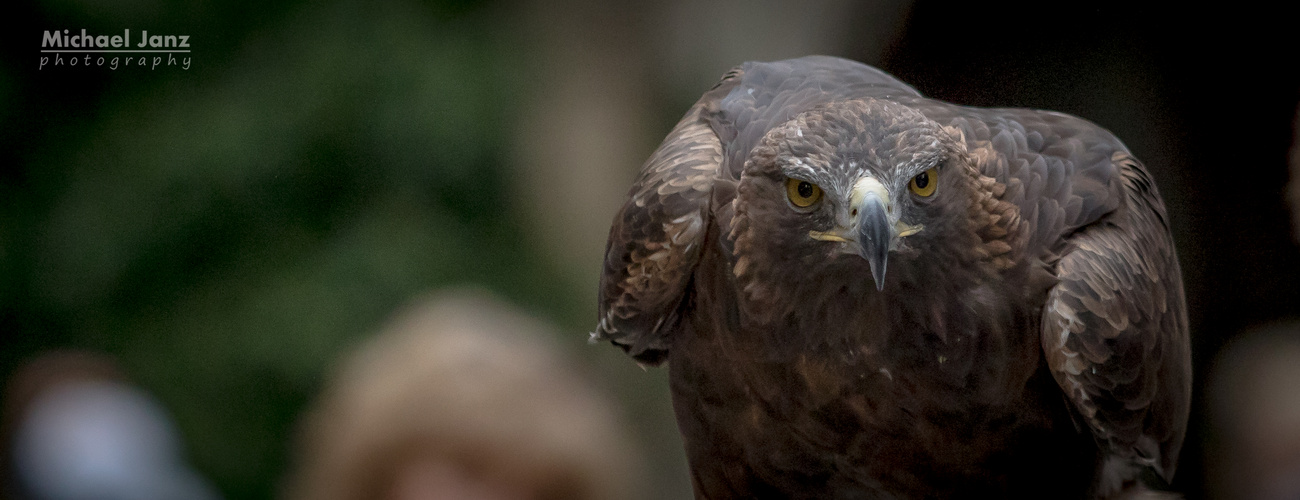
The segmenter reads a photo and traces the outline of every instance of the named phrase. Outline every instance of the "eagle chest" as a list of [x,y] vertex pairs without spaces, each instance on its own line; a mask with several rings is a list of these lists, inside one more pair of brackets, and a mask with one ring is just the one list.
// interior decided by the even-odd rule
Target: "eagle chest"
[[[675,407],[693,464],[718,464],[731,489],[739,476],[745,484],[787,483],[833,484],[832,478],[894,490],[910,483],[988,484],[988,476],[1003,473],[1009,456],[1033,457],[1044,442],[1069,441],[1077,432],[1063,432],[1054,421],[1070,421],[1059,393],[1040,359],[1035,304],[1021,304],[1015,309],[989,311],[968,300],[949,310],[916,312],[889,302],[888,296],[869,295],[855,307],[829,308],[854,311],[839,324],[810,325],[796,314],[774,324],[746,325],[732,278],[717,274],[696,276],[696,291],[669,360]],[[1055,460],[1061,456],[1043,452],[1041,458]],[[702,261],[704,269],[721,255]],[[818,332],[816,339],[799,332]]]

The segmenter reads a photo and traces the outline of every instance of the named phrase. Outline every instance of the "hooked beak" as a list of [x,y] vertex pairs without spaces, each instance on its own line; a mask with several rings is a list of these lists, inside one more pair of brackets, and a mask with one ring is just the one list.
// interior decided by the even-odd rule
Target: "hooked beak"
[[895,235],[894,226],[889,219],[889,193],[879,181],[870,177],[864,177],[856,183],[851,194],[851,226],[860,248],[860,255],[868,261],[872,276],[878,290],[883,290],[888,257]]

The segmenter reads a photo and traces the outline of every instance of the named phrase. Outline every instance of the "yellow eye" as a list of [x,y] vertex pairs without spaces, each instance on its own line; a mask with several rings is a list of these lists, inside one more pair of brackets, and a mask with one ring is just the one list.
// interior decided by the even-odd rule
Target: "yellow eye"
[[917,195],[923,197],[929,197],[935,192],[937,185],[937,168],[932,167],[912,178],[909,184],[910,190]]
[[790,178],[786,182],[787,193],[790,200],[796,207],[803,208],[809,207],[818,201],[822,196],[822,191],[820,187],[807,181]]

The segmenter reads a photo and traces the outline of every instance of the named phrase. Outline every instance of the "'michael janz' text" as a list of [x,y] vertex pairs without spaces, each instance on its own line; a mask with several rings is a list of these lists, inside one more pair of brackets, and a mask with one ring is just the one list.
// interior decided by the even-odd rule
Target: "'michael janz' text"
[[130,29],[124,29],[121,35],[91,35],[83,28],[79,35],[65,30],[44,30],[41,42],[41,55],[38,69],[43,69],[47,66],[107,66],[115,71],[118,67],[137,66],[155,69],[159,66],[176,66],[188,71],[192,61],[190,56],[184,55],[178,58],[176,54],[188,54],[190,46],[189,35],[149,35],[147,30],[141,31],[137,44],[132,45],[132,34]]

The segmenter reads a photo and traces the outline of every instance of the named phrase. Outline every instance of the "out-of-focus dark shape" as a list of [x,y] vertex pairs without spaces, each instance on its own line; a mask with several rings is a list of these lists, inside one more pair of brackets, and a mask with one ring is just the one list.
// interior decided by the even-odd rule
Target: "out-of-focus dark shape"
[[1283,500],[1300,498],[1300,390],[1300,323],[1292,322],[1250,331],[1231,342],[1219,356],[1210,377],[1208,391],[1210,410],[1210,440],[1207,446],[1207,470],[1211,472],[1211,492],[1219,499]]
[[442,293],[416,302],[344,363],[314,410],[305,418],[297,472],[291,479],[289,497],[302,500],[425,499],[627,499],[637,490],[639,465],[609,403],[567,365],[553,346],[543,340],[554,336],[546,325],[484,295],[462,291]]
[[13,490],[4,493],[35,500],[213,500],[220,496],[185,463],[178,433],[164,408],[150,395],[127,383],[113,362],[106,357],[86,352],[54,352],[39,357],[17,370],[6,387],[4,422],[7,462],[6,472],[12,479]]
[[1293,131],[1293,140],[1290,151],[1290,179],[1288,193],[1288,201],[1291,211],[1293,235],[1297,242],[1300,243],[1300,107],[1292,123]]

